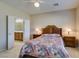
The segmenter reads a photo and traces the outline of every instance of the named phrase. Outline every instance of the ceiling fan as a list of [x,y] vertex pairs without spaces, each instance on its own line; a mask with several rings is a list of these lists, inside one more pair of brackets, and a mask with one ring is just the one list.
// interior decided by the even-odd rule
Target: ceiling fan
[[26,2],[33,3],[35,7],[39,7],[40,5],[40,3],[44,3],[46,1],[40,0],[24,0],[24,2]]

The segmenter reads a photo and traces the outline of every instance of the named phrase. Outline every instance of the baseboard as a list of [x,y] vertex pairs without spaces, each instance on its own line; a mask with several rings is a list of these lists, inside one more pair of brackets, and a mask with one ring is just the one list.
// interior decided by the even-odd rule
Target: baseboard
[[4,51],[6,51],[6,49],[2,49],[1,51],[0,49],[0,53]]

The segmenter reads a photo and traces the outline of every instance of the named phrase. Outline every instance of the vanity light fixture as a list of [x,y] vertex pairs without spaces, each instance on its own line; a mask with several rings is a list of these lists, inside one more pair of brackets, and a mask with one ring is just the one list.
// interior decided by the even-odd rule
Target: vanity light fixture
[[16,19],[16,23],[22,23],[23,21],[23,19]]

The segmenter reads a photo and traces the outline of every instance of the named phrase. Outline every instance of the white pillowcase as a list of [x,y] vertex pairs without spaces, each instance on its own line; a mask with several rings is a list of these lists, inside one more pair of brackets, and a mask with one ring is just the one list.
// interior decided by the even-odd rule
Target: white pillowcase
[[50,37],[52,36],[53,37],[60,37],[60,34],[43,34],[44,38],[45,37],[51,36]]

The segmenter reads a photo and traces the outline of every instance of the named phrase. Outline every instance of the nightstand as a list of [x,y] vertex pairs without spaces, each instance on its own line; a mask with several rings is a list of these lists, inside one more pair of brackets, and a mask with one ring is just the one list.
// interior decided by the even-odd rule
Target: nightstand
[[75,37],[73,36],[64,36],[63,39],[64,43],[66,47],[77,47],[77,41]]
[[33,39],[38,37],[42,35],[40,34],[33,34]]

